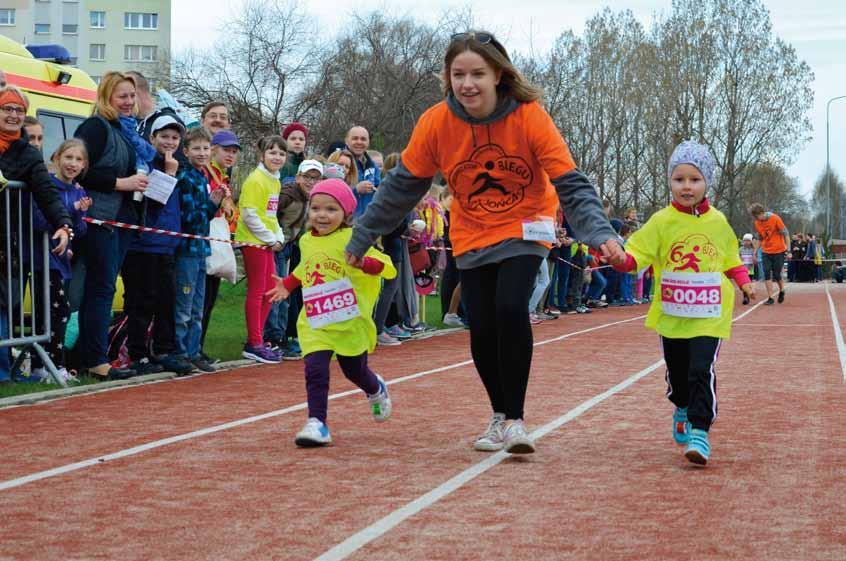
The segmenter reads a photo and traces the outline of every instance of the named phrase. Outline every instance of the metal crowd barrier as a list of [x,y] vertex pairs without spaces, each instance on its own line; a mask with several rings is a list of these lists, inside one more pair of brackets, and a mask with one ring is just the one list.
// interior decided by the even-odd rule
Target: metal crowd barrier
[[[21,351],[11,367],[11,374],[13,378],[28,354],[35,352],[54,381],[64,387],[68,386],[41,344],[49,340],[51,331],[50,318],[49,252],[50,248],[49,233],[43,231],[39,245],[33,230],[33,199],[26,191],[26,184],[16,181],[8,181],[5,187],[0,186],[0,212],[4,237],[0,246],[0,311],[0,319],[9,329],[0,332],[0,350],[6,352],[12,347],[20,347]],[[40,259],[45,273],[40,287],[33,286],[34,281],[29,282],[31,269],[36,257]],[[30,293],[31,311],[28,325],[24,308],[25,292],[28,286]],[[34,304],[39,297],[42,304],[40,308]]]

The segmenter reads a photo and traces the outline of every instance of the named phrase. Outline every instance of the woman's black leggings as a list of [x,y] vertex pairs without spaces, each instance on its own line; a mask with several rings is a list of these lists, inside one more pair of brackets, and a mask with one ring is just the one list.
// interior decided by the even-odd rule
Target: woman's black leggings
[[499,263],[461,270],[462,295],[469,317],[472,357],[489,397],[494,412],[504,413],[507,419],[522,419],[533,348],[533,340],[528,308],[529,300],[542,259],[538,256],[523,255],[508,258]]

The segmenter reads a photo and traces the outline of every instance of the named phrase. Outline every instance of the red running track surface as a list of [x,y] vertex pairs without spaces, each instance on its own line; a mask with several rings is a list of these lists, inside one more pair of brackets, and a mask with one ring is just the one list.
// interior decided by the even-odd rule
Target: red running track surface
[[[685,558],[711,560],[790,559],[846,560],[846,433],[841,412],[846,390],[828,299],[822,285],[790,285],[786,304],[759,307],[738,321],[717,365],[720,416],[712,431],[712,460],[704,470],[692,467],[673,443],[657,336],[643,328],[642,320],[606,325],[645,313],[645,307],[611,309],[585,316],[568,316],[535,327],[535,343],[596,328],[536,347],[527,403],[527,423],[531,430],[558,420],[559,426],[538,440],[536,455],[499,461],[470,447],[490,416],[485,395],[469,360],[467,334],[462,332],[377,350],[371,360],[375,369],[393,383],[394,415],[387,424],[374,424],[360,392],[331,400],[328,419],[336,445],[325,449],[299,450],[292,439],[305,420],[302,363],[264,366],[84,396],[0,411],[0,516],[5,523],[0,559],[50,559],[305,560],[316,559],[397,560],[545,559],[624,560]],[[97,457],[285,408],[294,410],[100,463]],[[841,329],[846,328],[846,285],[829,286]],[[27,482],[21,478],[89,459],[95,464]],[[352,390],[335,369],[332,392]],[[473,472],[447,493],[443,484],[469,471]],[[452,367],[408,380],[404,376],[456,364]],[[631,384],[611,394],[603,393],[629,378]],[[630,376],[653,369],[634,382]]]

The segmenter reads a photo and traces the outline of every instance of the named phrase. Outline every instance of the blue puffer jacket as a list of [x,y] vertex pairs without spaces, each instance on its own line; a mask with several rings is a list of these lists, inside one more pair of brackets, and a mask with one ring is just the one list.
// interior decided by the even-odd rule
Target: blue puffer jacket
[[[375,187],[378,187],[381,181],[381,170],[365,151],[364,156],[365,161],[361,162],[358,158],[354,159],[357,169],[357,181],[359,182],[367,180],[371,181]],[[356,185],[350,185],[357,200],[357,205],[353,216],[357,218],[363,214],[375,195],[375,190],[369,193],[363,194],[359,193],[356,189]]]
[[[149,227],[158,229],[181,232],[181,217],[179,196],[175,188],[165,205],[145,197],[146,213],[145,225]],[[165,235],[149,233],[142,233],[134,239],[128,250],[142,253],[172,255],[180,243],[181,238]],[[157,154],[152,163],[153,168],[164,173],[164,161],[161,155]]]

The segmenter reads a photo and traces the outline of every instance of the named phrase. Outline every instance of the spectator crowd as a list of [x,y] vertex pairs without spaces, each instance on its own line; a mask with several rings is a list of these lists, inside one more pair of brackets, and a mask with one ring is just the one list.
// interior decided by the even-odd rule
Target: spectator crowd
[[[304,303],[298,288],[285,300],[270,302],[271,276],[285,277],[300,264],[299,240],[309,231],[309,193],[322,179],[344,180],[355,197],[354,219],[365,213],[386,174],[398,165],[401,156],[371,150],[369,130],[352,125],[345,136],[324,148],[310,145],[308,126],[297,121],[260,140],[254,169],[239,186],[232,183],[232,171],[242,155],[242,144],[230,128],[229,111],[224,102],[210,102],[201,111],[200,126],[188,129],[171,108],[156,108],[148,80],[139,72],[109,72],[100,80],[94,112],[54,154],[41,155],[44,127],[27,113],[27,97],[12,85],[0,89],[0,162],[5,178],[26,181],[35,203],[33,231],[55,233],[48,272],[37,262],[20,264],[38,288],[48,278],[52,308],[42,311],[37,297],[34,312],[51,316],[51,338],[46,350],[64,378],[74,382],[80,374],[108,381],[164,371],[180,374],[216,370],[215,350],[205,344],[222,277],[234,281],[236,251],[240,251],[248,285],[244,308],[247,336],[241,356],[264,364],[302,359],[296,319]],[[397,346],[432,329],[422,321],[419,297],[438,291],[446,327],[468,327],[468,317],[450,238],[452,192],[437,180],[411,213],[377,243],[398,273],[384,280],[373,314],[379,346]],[[651,301],[653,270],[616,272],[597,251],[580,239],[559,206],[554,220],[555,242],[543,260],[529,298],[530,322],[536,324],[566,315],[588,314],[609,307],[637,305]],[[790,281],[817,282],[822,280],[823,248],[812,233],[791,236],[787,276]],[[753,279],[765,279],[759,235],[746,234],[741,241],[741,258]],[[625,241],[642,226],[637,208],[626,209],[621,220],[613,216],[611,201],[604,201],[605,212],[615,232]],[[9,348],[0,348],[0,383],[11,381]],[[138,232],[114,226],[114,221],[168,231],[171,235]],[[33,354],[30,380],[47,378],[45,365]],[[125,314],[113,318],[113,298],[122,283]],[[232,239],[234,246],[210,241],[223,236]],[[0,319],[0,335],[7,336],[9,327]]]

